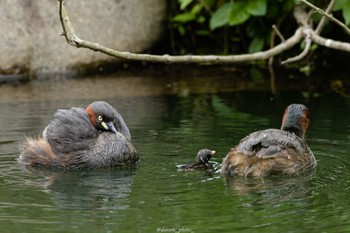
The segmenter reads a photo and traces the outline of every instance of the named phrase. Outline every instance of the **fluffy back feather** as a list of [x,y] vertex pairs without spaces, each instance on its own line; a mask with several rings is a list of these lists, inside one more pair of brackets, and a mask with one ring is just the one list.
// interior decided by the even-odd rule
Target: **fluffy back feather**
[[87,150],[94,146],[92,141],[98,137],[98,132],[94,126],[92,125],[86,112],[81,108],[72,108],[68,110],[64,110],[60,109],[54,114],[54,118],[45,130],[43,136],[48,142],[51,146],[53,151],[57,154],[64,154],[82,150]]

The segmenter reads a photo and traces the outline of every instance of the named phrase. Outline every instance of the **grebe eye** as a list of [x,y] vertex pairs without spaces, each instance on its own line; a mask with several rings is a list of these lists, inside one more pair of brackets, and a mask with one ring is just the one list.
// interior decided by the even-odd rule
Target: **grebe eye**
[[102,116],[98,116],[98,120],[101,121],[103,120]]

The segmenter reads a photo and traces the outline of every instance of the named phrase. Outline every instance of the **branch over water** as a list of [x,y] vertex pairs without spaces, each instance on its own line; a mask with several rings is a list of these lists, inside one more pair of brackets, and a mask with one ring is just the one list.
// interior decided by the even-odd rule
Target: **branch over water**
[[76,34],[74,28],[70,20],[64,4],[64,0],[58,0],[59,15],[63,30],[62,34],[66,39],[67,43],[78,48],[85,48],[96,51],[118,58],[127,60],[166,63],[187,63],[226,64],[230,64],[244,62],[250,62],[260,60],[265,60],[280,54],[285,51],[291,48],[298,43],[305,39],[308,45],[301,54],[293,58],[288,59],[282,63],[296,62],[302,59],[309,51],[312,42],[324,46],[334,49],[350,52],[350,44],[348,43],[331,40],[320,36],[312,29],[308,19],[307,13],[304,8],[300,6],[296,6],[294,13],[297,22],[302,22],[293,35],[274,47],[264,51],[249,54],[229,55],[225,56],[209,55],[189,55],[175,56],[166,54],[162,55],[143,54],[124,52],[105,47],[101,45],[81,39]]

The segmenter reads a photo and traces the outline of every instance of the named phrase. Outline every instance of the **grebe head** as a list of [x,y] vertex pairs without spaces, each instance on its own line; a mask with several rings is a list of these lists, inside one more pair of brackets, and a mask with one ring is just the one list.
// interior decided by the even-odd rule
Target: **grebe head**
[[196,162],[201,163],[208,163],[208,162],[211,158],[216,152],[217,151],[206,149],[201,149],[197,154],[196,158]]
[[301,104],[290,104],[286,109],[283,116],[281,129],[287,131],[294,133],[298,136],[303,139],[306,131],[309,126],[309,112],[307,107]]

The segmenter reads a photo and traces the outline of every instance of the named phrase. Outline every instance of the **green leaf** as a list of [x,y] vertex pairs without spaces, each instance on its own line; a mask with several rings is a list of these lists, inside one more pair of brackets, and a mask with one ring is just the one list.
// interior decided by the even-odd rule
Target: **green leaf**
[[226,3],[220,7],[217,11],[215,11],[210,20],[210,29],[213,30],[220,27],[227,25],[229,21],[231,11],[233,4],[232,0],[231,2],[227,3]]
[[316,50],[319,46],[317,44],[313,43],[310,48],[311,52],[312,51]]
[[253,68],[249,70],[249,76],[251,77],[254,84],[263,84],[264,82],[264,77],[261,71],[255,68]]
[[267,13],[266,12],[267,7],[266,0],[249,0],[246,6],[246,11],[250,14],[254,16],[263,16]]
[[284,12],[288,12],[292,10],[297,4],[295,0],[285,0],[287,1],[283,1],[283,3],[282,8]]
[[261,26],[261,22],[258,21],[260,20],[250,20],[245,26],[245,31],[246,35],[250,38],[252,38],[263,35],[263,34],[267,34],[266,29],[262,27]]
[[177,28],[180,34],[180,35],[184,36],[186,32],[185,28],[181,25],[180,24]]
[[342,14],[344,18],[346,26],[350,24],[350,0],[337,0],[334,6],[333,11],[342,10]]
[[337,0],[333,8],[333,11],[341,10],[345,8],[347,3],[350,1],[348,0]]
[[264,38],[260,37],[255,37],[251,43],[250,44],[249,49],[249,53],[253,53],[261,51],[263,48],[264,42]]
[[202,5],[201,4],[197,4],[192,8],[191,12],[193,15],[197,15],[199,12],[200,14],[200,12],[202,9]]
[[197,21],[199,24],[203,24],[206,20],[207,19],[203,16],[199,16],[197,19]]
[[203,0],[203,4],[207,5],[206,6],[206,7],[211,8],[215,2],[215,0]]
[[241,24],[247,20],[248,18],[249,20],[250,15],[246,10],[246,4],[242,2],[236,2],[234,3],[230,13],[229,21],[229,25],[232,26]]
[[194,33],[196,33],[196,35],[203,36],[210,36],[210,31],[208,30],[198,30]]
[[182,13],[184,14],[179,14],[174,17],[173,17],[172,21],[175,22],[185,23],[188,22],[195,20],[195,16],[193,14],[189,13]]
[[180,4],[180,9],[183,10],[190,4],[194,1],[192,0],[178,0],[178,1]]
[[278,6],[279,5],[269,5],[268,9],[267,10],[266,18],[276,20],[275,18],[281,17],[281,13],[282,13]]
[[343,16],[345,20],[346,25],[350,25],[350,1],[347,1],[347,2],[344,7],[342,12],[343,14]]

